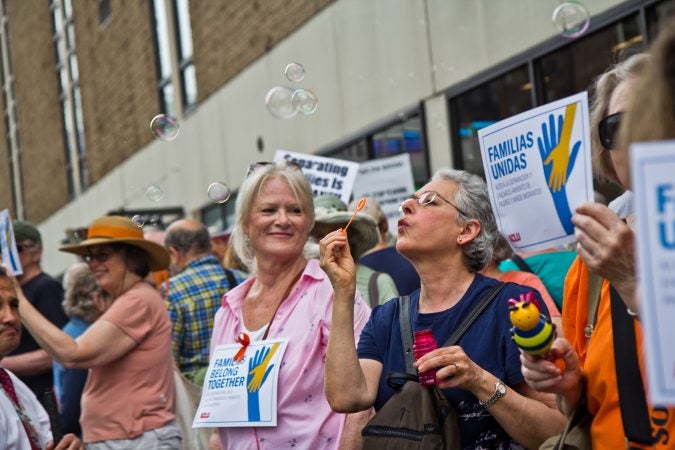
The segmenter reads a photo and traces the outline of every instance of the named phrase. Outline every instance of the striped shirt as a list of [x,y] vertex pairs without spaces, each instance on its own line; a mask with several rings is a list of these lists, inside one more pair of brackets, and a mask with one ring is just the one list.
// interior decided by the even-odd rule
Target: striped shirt
[[[172,325],[172,343],[173,355],[179,370],[183,373],[190,373],[208,366],[209,356],[209,345],[214,322],[214,316],[221,303],[221,298],[230,288],[225,272],[214,255],[208,255],[191,261],[176,275],[169,280],[169,287],[166,301]],[[232,271],[238,283],[242,282],[246,278],[242,272]]]

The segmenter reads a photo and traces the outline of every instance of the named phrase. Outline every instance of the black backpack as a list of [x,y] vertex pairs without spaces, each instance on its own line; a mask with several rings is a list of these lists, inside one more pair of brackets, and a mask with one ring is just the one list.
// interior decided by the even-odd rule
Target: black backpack
[[[410,296],[398,297],[399,320],[406,364],[406,372],[392,372],[387,375],[387,382],[396,392],[366,425],[362,431],[364,450],[379,450],[438,449],[461,450],[460,437],[456,412],[444,394],[435,386],[424,387],[419,383],[417,371],[413,366],[413,336],[410,318]],[[444,346],[454,345],[475,320],[503,288],[505,284],[501,283],[493,289],[474,307],[460,325],[445,342]]]

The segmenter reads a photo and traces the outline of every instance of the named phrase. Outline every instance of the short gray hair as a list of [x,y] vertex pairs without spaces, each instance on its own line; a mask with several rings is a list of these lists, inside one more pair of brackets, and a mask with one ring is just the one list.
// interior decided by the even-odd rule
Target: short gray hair
[[96,294],[107,295],[102,293],[96,282],[94,275],[89,268],[83,269],[77,268],[70,273],[62,305],[66,314],[70,317],[78,317],[86,322],[91,323],[97,319],[101,313],[97,307],[95,301]]
[[183,254],[185,254],[191,251],[198,253],[206,253],[211,252],[212,249],[210,237],[207,229],[203,225],[197,229],[191,229],[179,227],[169,229],[166,234],[165,239],[165,247],[170,248],[174,248]]
[[460,226],[475,218],[480,224],[480,231],[474,240],[462,247],[465,265],[472,271],[477,272],[486,266],[491,260],[495,242],[498,233],[496,221],[491,206],[486,184],[480,177],[466,171],[447,168],[441,168],[432,176],[432,181],[443,180],[455,182],[458,187],[454,199],[454,203],[458,209],[457,220]]
[[265,183],[273,179],[281,179],[287,182],[300,204],[303,211],[308,216],[308,227],[306,231],[307,237],[314,224],[314,211],[312,189],[304,174],[297,165],[287,163],[285,159],[256,167],[244,181],[241,186],[235,203],[235,222],[230,239],[235,252],[247,269],[252,272],[255,255],[253,250],[248,241],[248,237],[245,232],[246,225],[252,211],[253,205]]

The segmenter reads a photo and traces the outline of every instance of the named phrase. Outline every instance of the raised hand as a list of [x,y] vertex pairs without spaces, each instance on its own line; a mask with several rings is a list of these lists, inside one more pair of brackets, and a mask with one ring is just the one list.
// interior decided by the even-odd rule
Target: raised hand
[[268,376],[274,365],[268,366],[271,359],[274,354],[279,347],[279,343],[275,343],[270,346],[257,350],[253,358],[249,360],[249,369],[247,381],[247,390],[250,392],[254,392],[259,391]]

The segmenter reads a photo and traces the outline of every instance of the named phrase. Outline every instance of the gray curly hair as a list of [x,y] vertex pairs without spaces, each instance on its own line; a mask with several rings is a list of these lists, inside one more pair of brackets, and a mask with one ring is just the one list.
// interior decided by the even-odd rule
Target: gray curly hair
[[496,221],[491,206],[485,182],[478,176],[466,171],[446,168],[441,168],[432,176],[432,181],[443,180],[455,182],[458,187],[453,201],[458,209],[457,214],[458,224],[462,225],[473,219],[477,220],[480,224],[480,231],[476,238],[469,243],[462,246],[464,261],[469,269],[476,272],[485,267],[491,260],[494,247],[498,232]]
[[64,299],[62,305],[66,314],[70,317],[76,316],[89,323],[93,322],[102,314],[95,302],[95,297],[97,293],[101,293],[94,276],[90,269],[85,264],[84,267],[80,266],[76,266],[68,270],[68,274]]

